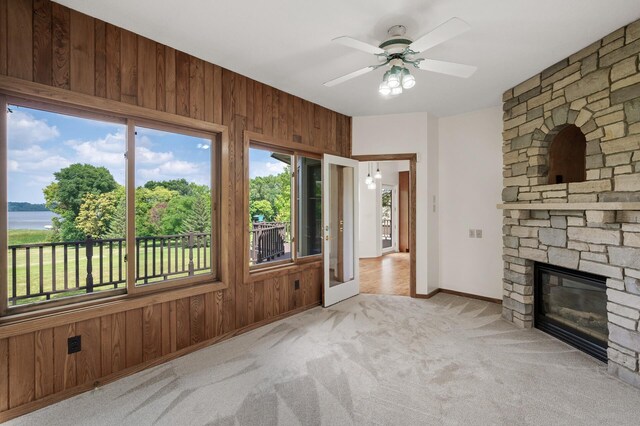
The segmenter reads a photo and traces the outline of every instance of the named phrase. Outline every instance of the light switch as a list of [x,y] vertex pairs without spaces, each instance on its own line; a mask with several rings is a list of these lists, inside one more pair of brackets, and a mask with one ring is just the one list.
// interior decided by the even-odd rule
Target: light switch
[[473,229],[469,229],[469,238],[475,238],[476,234],[475,236],[475,230]]
[[475,232],[476,238],[482,238],[483,230],[481,229],[477,229]]

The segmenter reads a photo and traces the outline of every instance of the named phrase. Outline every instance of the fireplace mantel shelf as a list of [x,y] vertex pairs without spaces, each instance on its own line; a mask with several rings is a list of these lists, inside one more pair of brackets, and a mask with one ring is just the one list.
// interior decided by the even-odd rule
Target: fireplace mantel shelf
[[606,210],[613,211],[636,210],[640,210],[640,202],[593,202],[591,203],[506,203],[497,205],[497,209],[508,210],[561,210],[565,211],[570,210],[597,210],[601,211]]

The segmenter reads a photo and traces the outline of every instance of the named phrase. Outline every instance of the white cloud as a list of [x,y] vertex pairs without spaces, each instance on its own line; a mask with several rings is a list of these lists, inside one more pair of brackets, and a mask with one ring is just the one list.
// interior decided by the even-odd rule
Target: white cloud
[[42,142],[53,139],[59,136],[59,132],[56,126],[49,126],[45,120],[39,120],[35,118],[30,114],[22,110],[14,109],[12,113],[8,114],[8,126],[9,146],[14,147],[23,146],[27,144]]
[[74,162],[88,163],[98,166],[104,166],[108,168],[115,167],[123,167],[125,162],[124,153],[126,148],[124,133],[119,132],[114,134],[109,133],[103,138],[85,141],[81,140],[70,140],[65,142],[65,145],[70,146],[75,152]]
[[250,166],[251,178],[262,176],[276,175],[281,173],[286,169],[287,164],[279,161],[271,162],[272,161],[261,162],[251,161]]
[[136,182],[136,186],[139,186],[150,180],[162,180],[180,178],[185,178],[190,181],[200,184],[207,183],[209,178],[207,170],[202,170],[200,166],[196,163],[180,160],[173,160],[152,168],[139,168],[137,171]]
[[136,146],[136,163],[143,164],[152,164],[165,163],[171,161],[174,157],[173,152],[156,152],[146,147],[142,146]]
[[204,144],[200,143],[196,146],[200,149],[206,150],[210,148],[211,147],[207,144]]

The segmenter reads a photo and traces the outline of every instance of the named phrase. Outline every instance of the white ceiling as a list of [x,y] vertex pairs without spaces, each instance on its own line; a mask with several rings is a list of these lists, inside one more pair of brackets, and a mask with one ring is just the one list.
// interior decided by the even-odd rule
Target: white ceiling
[[[135,0],[59,0],[59,3],[114,24],[342,113],[353,116],[427,111],[439,116],[451,115],[499,104],[502,92],[620,27],[640,18],[640,0],[314,0]],[[387,28],[395,23],[407,26],[407,35],[415,39],[454,15],[471,24],[471,31],[427,52],[429,58],[478,65],[478,72],[467,80],[416,70],[417,86],[398,97],[386,99],[378,95],[377,88],[383,73],[383,68],[332,88],[323,87],[322,82],[377,62],[373,56],[331,43],[331,39],[343,35],[349,35],[375,44],[385,38]]]

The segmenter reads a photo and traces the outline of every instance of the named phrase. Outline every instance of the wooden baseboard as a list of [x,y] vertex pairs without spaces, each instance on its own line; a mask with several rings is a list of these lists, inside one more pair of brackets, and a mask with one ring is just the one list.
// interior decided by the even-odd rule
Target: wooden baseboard
[[425,299],[429,299],[437,294],[442,290],[439,289],[437,289],[427,294],[415,294],[414,297],[416,298]]
[[164,363],[223,341],[236,336],[253,330],[260,327],[302,312],[320,305],[320,301],[312,304],[298,308],[259,322],[251,324],[227,333],[182,349],[155,359],[148,361],[101,378],[96,381],[83,384],[75,387],[14,408],[0,413],[0,423],[2,423],[53,404],[128,376],[144,370]]
[[452,290],[439,288],[427,294],[416,294],[414,298],[429,299],[439,293],[442,293],[465,297],[485,301],[500,304],[502,304],[502,300],[468,293]]
[[439,289],[439,291],[443,293],[448,294],[464,297],[480,300],[499,304],[502,304],[502,300],[473,294],[446,289]]

